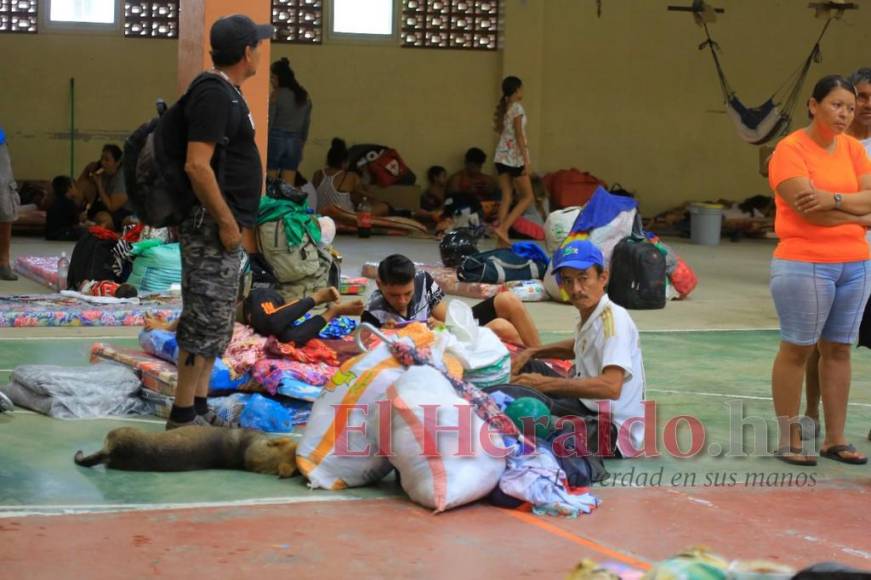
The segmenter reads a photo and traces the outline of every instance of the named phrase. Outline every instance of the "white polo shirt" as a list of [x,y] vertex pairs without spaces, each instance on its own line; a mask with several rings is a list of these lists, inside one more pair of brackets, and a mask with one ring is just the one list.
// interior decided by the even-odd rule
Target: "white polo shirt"
[[[604,295],[590,317],[585,321],[579,322],[576,331],[574,347],[576,376],[580,378],[590,378],[600,376],[606,367],[615,366],[624,370],[624,381],[619,399],[610,401],[612,418],[619,434],[624,422],[633,416],[643,419],[631,425],[631,441],[635,449],[626,449],[627,442],[621,442],[618,436],[617,447],[625,457],[635,456],[643,448],[644,426],[643,422],[644,412],[643,405],[645,386],[645,377],[638,330],[627,311]],[[597,411],[599,400],[580,398],[581,402],[592,411]]]

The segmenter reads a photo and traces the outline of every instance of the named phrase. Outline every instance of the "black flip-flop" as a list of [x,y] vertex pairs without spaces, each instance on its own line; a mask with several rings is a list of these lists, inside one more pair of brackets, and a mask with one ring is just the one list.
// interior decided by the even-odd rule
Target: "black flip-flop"
[[[816,457],[808,457],[803,455],[802,448],[788,447],[784,447],[779,449],[775,452],[774,457],[782,461],[791,465],[809,467],[818,465]],[[802,459],[791,457],[789,455],[798,455],[804,458]]]
[[840,462],[855,465],[865,465],[868,461],[868,457],[845,457],[839,454],[845,452],[858,453],[857,449],[851,444],[841,445],[834,445],[825,450],[826,451],[820,450],[820,456]]

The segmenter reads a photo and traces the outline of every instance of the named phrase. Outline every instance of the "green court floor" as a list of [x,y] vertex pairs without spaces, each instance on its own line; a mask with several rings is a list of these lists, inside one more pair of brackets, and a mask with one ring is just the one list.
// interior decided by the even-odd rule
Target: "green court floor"
[[[809,485],[810,473],[816,485],[831,480],[857,481],[867,477],[867,467],[848,466],[821,458],[817,468],[796,468],[760,455],[775,448],[769,380],[771,363],[777,348],[777,333],[764,331],[728,332],[651,332],[642,334],[648,388],[647,399],[657,402],[657,444],[661,457],[628,461],[608,460],[607,466],[614,476],[608,485],[626,486],[741,485]],[[54,420],[24,411],[0,417],[0,512],[37,510],[62,511],[79,506],[83,508],[207,502],[240,502],[267,499],[365,498],[386,497],[401,493],[397,485],[389,480],[376,487],[338,492],[310,491],[300,478],[285,480],[240,472],[212,471],[171,474],[118,472],[101,468],[80,468],[71,461],[75,450],[91,451],[99,447],[106,432],[118,426],[133,425],[152,430],[163,429],[163,421],[149,418],[69,421]],[[0,340],[0,384],[4,384],[15,365],[32,363],[86,366],[93,338],[47,339],[30,340]],[[861,451],[871,454],[867,433],[871,423],[871,352],[863,350],[854,352],[853,383],[847,430],[851,440]],[[662,441],[670,420],[680,415],[695,417],[706,435],[700,454],[684,460],[670,455]],[[690,446],[689,429],[676,429],[676,439],[684,453]],[[749,426],[738,436],[731,435],[730,422],[737,426],[743,421],[762,435],[759,442]],[[112,343],[133,346],[136,339],[111,339]],[[545,341],[567,336],[549,335]]]

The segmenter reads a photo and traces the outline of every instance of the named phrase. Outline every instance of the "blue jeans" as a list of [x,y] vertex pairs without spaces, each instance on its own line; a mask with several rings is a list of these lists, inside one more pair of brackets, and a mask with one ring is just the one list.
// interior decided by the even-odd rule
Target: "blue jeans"
[[267,170],[297,170],[302,160],[304,142],[302,134],[278,129],[270,129],[268,133],[267,158]]
[[817,343],[821,338],[833,343],[852,344],[856,342],[865,306],[871,292],[871,261],[864,261],[841,263],[814,263],[774,258],[771,265],[770,289],[780,322],[782,340],[795,345],[808,346]]

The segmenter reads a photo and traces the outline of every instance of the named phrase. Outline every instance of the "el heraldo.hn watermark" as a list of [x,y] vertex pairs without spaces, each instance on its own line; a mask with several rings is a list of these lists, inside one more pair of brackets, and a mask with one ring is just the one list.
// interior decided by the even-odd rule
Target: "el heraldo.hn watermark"
[[[586,417],[581,416],[522,418],[522,431],[529,440],[534,439],[537,425],[551,423],[554,433],[551,437],[551,447],[557,458],[598,454],[607,458],[616,438],[624,458],[656,458],[665,455],[680,459],[690,459],[699,457],[728,458],[766,457],[774,455],[781,426],[788,429],[795,425],[807,432],[812,432],[813,426],[809,418],[798,417],[780,422],[777,418],[746,415],[743,400],[729,400],[722,403],[722,417],[728,421],[728,441],[709,441],[706,427],[701,419],[692,415],[676,415],[666,419],[660,416],[656,400],[643,402],[644,416],[627,418],[618,428],[613,424],[610,401],[600,401],[596,413]],[[505,457],[511,452],[503,443],[501,434],[486,423],[473,421],[473,408],[468,405],[458,405],[447,409],[439,405],[420,405],[423,412],[419,427],[423,442],[422,451],[423,456],[439,456],[444,436],[451,436],[449,454],[456,456],[474,456],[481,450],[494,456]],[[334,451],[338,457],[392,456],[392,428],[391,403],[388,399],[376,402],[372,411],[366,404],[343,404],[333,405],[335,415],[333,423]],[[816,454],[816,443],[812,437],[804,442],[803,453]],[[643,431],[640,447],[634,442],[639,439],[632,434]],[[589,429],[590,422],[595,422],[597,428]],[[451,419],[445,419],[446,410]]]

